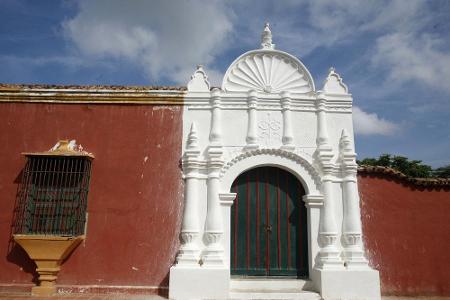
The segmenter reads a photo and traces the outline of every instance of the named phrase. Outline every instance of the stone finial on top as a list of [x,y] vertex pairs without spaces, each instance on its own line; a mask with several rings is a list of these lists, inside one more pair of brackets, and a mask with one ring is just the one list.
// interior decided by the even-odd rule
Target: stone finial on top
[[261,35],[261,48],[264,49],[274,49],[275,45],[275,44],[272,43],[272,34],[269,27],[269,23],[265,23],[264,29]]
[[195,92],[209,92],[210,88],[210,84],[208,80],[208,78],[205,71],[204,70],[202,65],[198,65],[196,70],[192,76],[187,86],[188,91]]
[[329,72],[324,84],[323,91],[330,94],[347,94],[348,92],[348,87],[344,84],[342,79],[338,73],[336,73],[336,71],[334,67],[329,68]]

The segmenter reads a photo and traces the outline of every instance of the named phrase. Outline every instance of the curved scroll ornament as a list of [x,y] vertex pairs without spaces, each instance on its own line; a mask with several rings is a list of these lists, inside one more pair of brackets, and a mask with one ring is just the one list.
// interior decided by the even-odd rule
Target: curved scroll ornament
[[241,92],[252,90],[265,93],[278,93],[282,91],[289,91],[293,93],[307,93],[314,90],[313,84],[307,75],[303,67],[298,62],[282,52],[256,52],[245,55],[234,64],[228,72],[223,84],[223,90]]
[[264,148],[262,149],[256,149],[251,151],[247,151],[236,156],[224,165],[220,173],[220,177],[223,177],[229,168],[230,169],[233,165],[249,157],[261,155],[270,155],[277,156],[289,159],[302,166],[306,170],[313,180],[318,190],[320,190],[322,182],[319,174],[315,168],[305,159],[297,154],[292,152],[279,149],[270,149]]

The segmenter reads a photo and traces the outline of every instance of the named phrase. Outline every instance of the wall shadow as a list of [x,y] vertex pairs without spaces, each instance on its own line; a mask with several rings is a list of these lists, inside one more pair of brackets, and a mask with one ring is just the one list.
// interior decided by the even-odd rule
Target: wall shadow
[[36,266],[33,260],[29,258],[28,254],[23,250],[21,246],[16,243],[13,238],[13,234],[16,232],[18,219],[21,211],[21,205],[20,200],[23,193],[24,185],[22,181],[23,179],[23,173],[25,168],[23,168],[15,178],[14,182],[17,186],[16,195],[12,216],[10,228],[10,238],[8,241],[8,253],[6,257],[7,261],[16,265],[20,267],[20,269],[32,276],[32,280],[31,280],[34,284],[38,284],[38,274],[36,271]]

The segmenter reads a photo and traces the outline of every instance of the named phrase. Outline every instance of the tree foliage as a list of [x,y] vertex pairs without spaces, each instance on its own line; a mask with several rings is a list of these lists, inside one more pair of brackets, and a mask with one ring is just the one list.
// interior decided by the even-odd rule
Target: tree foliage
[[[422,163],[422,161],[418,160],[410,160],[403,156],[393,156],[389,154],[384,154],[377,158],[366,158],[362,160],[356,162],[360,165],[380,166],[389,167],[399,171],[408,176],[422,178],[437,177],[441,176],[436,176],[431,167]],[[446,174],[444,169],[441,174]],[[447,169],[450,173],[450,167]]]
[[441,167],[434,170],[433,171],[433,175],[434,177],[445,178],[450,178],[450,165],[446,165],[448,166]]

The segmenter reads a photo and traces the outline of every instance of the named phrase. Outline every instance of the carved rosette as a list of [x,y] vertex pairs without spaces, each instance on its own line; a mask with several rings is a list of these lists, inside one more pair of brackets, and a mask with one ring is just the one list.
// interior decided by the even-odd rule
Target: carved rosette
[[259,134],[258,132],[259,143],[267,147],[275,146],[281,142],[282,136],[281,129],[282,131],[282,126],[281,121],[277,117],[270,113],[267,113],[265,118],[261,118],[258,123],[258,128]]

